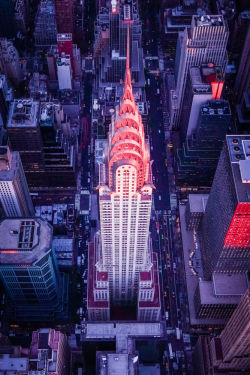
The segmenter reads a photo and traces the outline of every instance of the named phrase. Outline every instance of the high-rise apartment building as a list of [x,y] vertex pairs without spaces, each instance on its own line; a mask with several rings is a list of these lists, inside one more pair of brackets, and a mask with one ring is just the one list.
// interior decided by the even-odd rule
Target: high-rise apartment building
[[[144,130],[140,114],[133,95],[129,58],[129,22],[127,28],[127,55],[124,91],[119,105],[116,109],[111,123],[104,153],[104,162],[100,165],[99,196],[101,240],[100,245],[96,250],[98,255],[95,266],[98,271],[106,271],[108,275],[109,292],[111,304],[118,305],[135,304],[139,295],[139,280],[140,282],[140,296],[143,303],[141,308],[145,308],[147,302],[158,301],[150,306],[159,312],[160,308],[159,285],[155,285],[159,280],[149,271],[157,265],[157,259],[152,260],[152,252],[149,234],[149,226],[152,202],[152,190],[151,169],[149,147],[145,139]],[[143,286],[147,289],[148,293],[143,293]],[[137,316],[140,317],[140,305]],[[90,290],[88,298],[93,294]]]
[[6,216],[15,217],[30,217],[34,215],[34,209],[29,193],[28,187],[22,165],[20,157],[18,152],[10,152],[9,147],[5,146],[0,146],[0,199],[4,212]]
[[73,0],[54,0],[57,28],[58,33],[69,33],[73,34]]
[[67,304],[67,284],[65,275],[59,273],[55,254],[51,247],[53,228],[46,222],[38,218],[34,219],[26,218],[12,218],[8,219],[3,219],[0,223],[0,277],[2,281],[6,292],[10,301],[8,305],[9,319],[22,322],[41,321],[49,322],[54,321],[55,317],[61,318]]
[[184,32],[180,32],[177,45],[175,69],[176,83],[176,90],[172,93],[171,114],[171,126],[174,128],[179,126],[180,117],[183,101],[184,91],[186,86],[186,82],[189,69],[192,66],[199,66],[202,64],[214,64],[214,66],[220,66],[222,70],[222,74],[224,74],[227,62],[227,58],[226,47],[229,34],[226,23],[221,15],[214,15],[200,16],[194,15],[192,18],[192,24],[190,29],[185,29]]
[[246,135],[227,135],[225,143],[221,153],[205,212],[202,222],[203,249],[202,253],[205,276],[211,277],[212,272],[235,273],[240,273],[247,272],[250,268],[250,161],[250,136]]

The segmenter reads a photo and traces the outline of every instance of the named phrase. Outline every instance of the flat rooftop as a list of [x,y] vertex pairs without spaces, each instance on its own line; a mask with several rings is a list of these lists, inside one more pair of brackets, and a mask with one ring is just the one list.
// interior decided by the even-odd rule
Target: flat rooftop
[[[200,280],[199,283],[200,296],[201,304],[210,305],[217,305],[221,304],[225,305],[230,304],[238,304],[240,300],[241,295],[233,295],[227,294],[221,295],[215,295],[214,292],[214,286],[212,281]],[[228,293],[230,292],[230,286],[229,289]]]
[[38,120],[39,102],[32,99],[15,99],[11,104],[10,106],[8,120],[7,124],[7,128],[16,127],[37,127],[38,125]]
[[147,323],[143,322],[139,323],[134,322],[114,323],[93,323],[86,323],[86,339],[95,339],[110,338],[108,339],[114,338],[118,335],[122,335],[126,337],[159,337],[163,336],[164,330],[162,324],[164,323]]
[[0,363],[0,375],[13,375],[20,371],[20,373],[24,373],[28,372],[28,358],[22,357],[18,357],[16,358],[9,354],[1,354]]
[[224,26],[225,25],[224,20],[222,15],[203,15],[199,16],[197,15],[193,15],[193,19],[195,26],[200,27],[212,26],[213,27],[220,26]]
[[189,200],[190,210],[191,214],[193,212],[199,212],[204,213],[205,211],[206,205],[208,200],[209,194],[189,194],[188,198]]
[[213,275],[214,291],[215,295],[222,296],[242,296],[245,292],[248,286],[248,283],[247,278],[245,274],[223,274],[215,273]]
[[232,171],[237,197],[239,202],[250,203],[250,169],[249,165],[250,155],[250,135],[227,135],[226,137],[227,147],[231,164]]
[[24,219],[20,218],[4,219],[0,221],[0,265],[31,264],[39,259],[51,249],[51,246],[53,231],[52,227],[46,222],[39,218],[33,219],[26,218]]
[[128,354],[119,354],[113,353],[115,354],[108,354],[107,357],[108,375],[117,375],[122,374],[124,375],[128,374]]

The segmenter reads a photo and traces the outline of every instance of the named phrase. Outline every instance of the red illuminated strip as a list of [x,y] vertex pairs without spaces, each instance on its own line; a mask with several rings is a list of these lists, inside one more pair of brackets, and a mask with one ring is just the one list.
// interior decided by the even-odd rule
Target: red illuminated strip
[[224,81],[219,81],[221,82],[211,82],[212,92],[212,99],[218,99],[218,101],[221,97],[223,87],[224,83]]
[[228,231],[224,241],[224,246],[229,247],[246,247],[250,246],[250,203],[239,203],[236,209]]
[[19,251],[17,250],[0,250],[1,253],[9,253],[10,254],[19,253]]

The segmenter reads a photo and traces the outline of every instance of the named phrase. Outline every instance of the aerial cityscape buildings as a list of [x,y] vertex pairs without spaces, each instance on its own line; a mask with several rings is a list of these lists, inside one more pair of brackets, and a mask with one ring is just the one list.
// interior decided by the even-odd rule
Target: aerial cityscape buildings
[[250,2],[245,0],[0,0],[0,375],[250,375],[250,308],[250,135]]

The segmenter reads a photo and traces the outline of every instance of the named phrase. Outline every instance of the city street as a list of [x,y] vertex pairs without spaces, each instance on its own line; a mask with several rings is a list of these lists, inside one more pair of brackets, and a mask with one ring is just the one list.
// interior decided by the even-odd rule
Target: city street
[[[176,328],[183,333],[188,332],[188,310],[186,289],[184,275],[181,238],[178,213],[177,208],[178,204],[176,195],[174,178],[172,166],[172,149],[168,148],[169,138],[168,124],[166,120],[168,113],[166,112],[168,107],[164,90],[163,80],[165,72],[159,74],[146,74],[146,88],[147,98],[149,102],[149,111],[148,122],[151,160],[153,160],[152,169],[153,180],[155,188],[151,227],[150,227],[154,251],[157,251],[159,256],[159,268],[162,291],[163,317],[166,321],[167,331],[167,342],[171,343],[173,355],[167,350],[169,347],[166,343],[167,361],[166,368],[169,374],[182,374],[185,369],[189,369],[187,356],[186,345],[183,340],[183,335],[177,338]],[[155,52],[156,40],[152,41],[150,31],[154,27],[147,18],[146,36],[144,46],[144,56],[155,56]],[[158,58],[162,58],[161,52]]]

